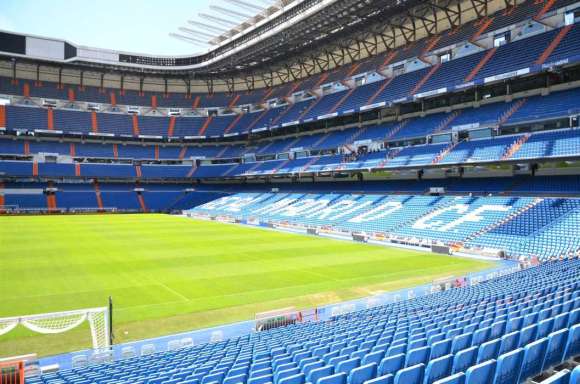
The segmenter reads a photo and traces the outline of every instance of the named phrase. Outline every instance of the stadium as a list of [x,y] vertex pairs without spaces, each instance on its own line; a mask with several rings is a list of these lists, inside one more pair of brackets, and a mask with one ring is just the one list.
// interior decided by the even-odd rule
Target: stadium
[[78,44],[73,33],[65,39],[0,29],[0,384],[455,384],[580,383],[580,165],[580,26],[580,3],[576,0],[224,0],[228,6],[210,6],[215,10],[173,36],[190,44],[208,44],[199,54],[155,55]]

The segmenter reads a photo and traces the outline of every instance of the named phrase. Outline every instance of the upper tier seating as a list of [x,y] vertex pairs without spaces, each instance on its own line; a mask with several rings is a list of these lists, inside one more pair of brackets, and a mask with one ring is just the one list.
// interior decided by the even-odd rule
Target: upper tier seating
[[548,263],[481,283],[333,317],[332,321],[300,323],[214,343],[206,344],[98,365],[46,374],[41,377],[27,380],[27,384],[56,383],[68,384],[103,383],[131,384],[178,383],[189,384],[214,382],[260,384],[271,382],[283,384],[352,384],[375,383],[406,384],[459,383],[517,384],[577,355],[580,336],[580,301],[579,292],[580,262],[576,259]]

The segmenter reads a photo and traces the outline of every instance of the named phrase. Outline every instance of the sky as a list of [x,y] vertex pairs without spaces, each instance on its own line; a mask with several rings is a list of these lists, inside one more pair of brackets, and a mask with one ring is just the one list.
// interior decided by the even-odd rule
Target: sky
[[197,16],[199,12],[209,11],[209,5],[216,4],[232,7],[222,0],[58,0],[0,0],[1,5],[0,18],[0,29],[5,30],[63,39],[79,45],[140,53],[164,55],[185,55],[205,51],[203,47],[193,45],[168,36],[170,32],[177,32],[178,27],[187,25],[186,21],[193,18],[203,21]]

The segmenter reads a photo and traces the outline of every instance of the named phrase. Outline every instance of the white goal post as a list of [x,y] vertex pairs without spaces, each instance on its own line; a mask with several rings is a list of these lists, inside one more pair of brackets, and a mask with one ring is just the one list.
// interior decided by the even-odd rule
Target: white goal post
[[0,318],[0,336],[8,333],[13,330],[19,325],[23,326],[31,331],[43,334],[57,334],[67,332],[81,325],[86,321],[89,323],[92,341],[92,348],[97,351],[104,351],[109,349],[110,345],[110,318],[109,307],[102,307],[98,308],[94,308],[23,316]]

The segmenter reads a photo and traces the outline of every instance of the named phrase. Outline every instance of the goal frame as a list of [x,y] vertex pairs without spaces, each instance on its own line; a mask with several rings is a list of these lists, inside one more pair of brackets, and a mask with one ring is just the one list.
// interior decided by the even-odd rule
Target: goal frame
[[40,334],[57,334],[69,332],[87,322],[89,323],[92,343],[92,349],[99,352],[109,351],[113,343],[112,318],[113,306],[112,300],[110,297],[108,306],[56,312],[0,318],[0,335],[7,334],[20,326]]

